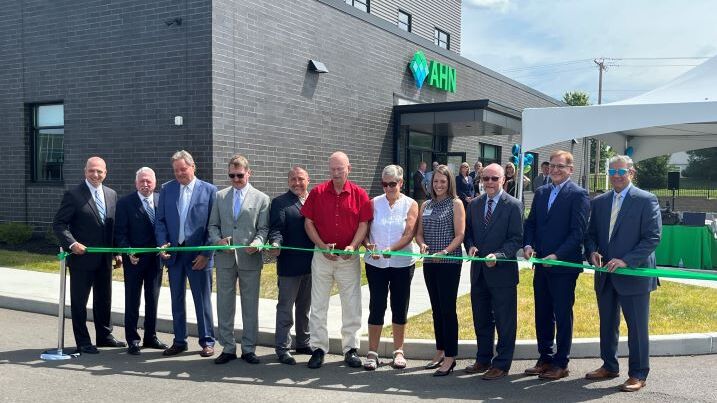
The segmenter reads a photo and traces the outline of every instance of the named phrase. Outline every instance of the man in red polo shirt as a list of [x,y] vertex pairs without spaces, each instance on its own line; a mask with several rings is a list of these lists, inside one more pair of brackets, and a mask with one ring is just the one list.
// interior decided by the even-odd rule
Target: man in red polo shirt
[[[358,249],[367,232],[369,222],[373,217],[373,211],[366,191],[347,179],[351,169],[347,154],[340,152],[334,152],[329,159],[331,179],[313,188],[301,210],[301,214],[305,217],[305,230],[318,249],[329,250],[334,249],[352,252]],[[308,364],[309,368],[321,368],[324,357],[329,348],[329,340],[327,328],[327,314],[331,289],[334,281],[338,284],[342,309],[342,341],[344,360],[348,366],[356,368],[362,365],[357,353],[359,346],[358,332],[361,325],[361,306],[360,259],[358,254],[336,254],[314,252],[312,268],[311,312],[309,321],[310,337],[310,345],[314,350]]]

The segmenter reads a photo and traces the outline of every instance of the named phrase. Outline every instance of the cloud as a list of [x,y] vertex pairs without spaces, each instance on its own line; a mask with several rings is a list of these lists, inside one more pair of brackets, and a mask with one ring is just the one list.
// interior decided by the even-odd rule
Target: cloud
[[490,9],[497,10],[502,12],[506,12],[511,6],[510,0],[465,0],[463,3],[464,6],[469,8],[484,9]]

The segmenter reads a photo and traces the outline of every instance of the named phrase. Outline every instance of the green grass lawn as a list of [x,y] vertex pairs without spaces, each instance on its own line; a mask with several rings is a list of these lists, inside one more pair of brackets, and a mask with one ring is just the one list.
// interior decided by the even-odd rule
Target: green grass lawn
[[[650,334],[656,335],[663,334],[707,332],[717,331],[717,289],[686,285],[667,281],[663,281],[657,291],[652,293],[651,306]],[[599,337],[599,320],[597,312],[597,304],[593,288],[593,275],[584,274],[579,277],[576,289],[576,302],[574,308],[574,337]],[[532,279],[533,273],[528,270],[521,270],[518,292],[518,339],[535,339]],[[433,339],[432,311],[428,310],[410,319],[406,327],[406,338]],[[470,295],[459,296],[458,303],[459,338],[463,340],[475,340]],[[391,337],[390,325],[383,329],[382,337]],[[624,319],[621,324],[620,335],[628,335]]]

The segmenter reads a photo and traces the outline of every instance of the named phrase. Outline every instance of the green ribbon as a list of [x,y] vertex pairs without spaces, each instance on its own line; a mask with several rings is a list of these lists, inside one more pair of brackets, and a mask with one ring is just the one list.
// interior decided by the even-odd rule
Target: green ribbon
[[[92,247],[86,247],[86,253],[140,254],[145,253],[174,252],[197,252],[231,250],[250,248],[256,248],[260,250],[267,250],[276,249],[326,253],[337,255],[360,255],[371,252],[363,251],[349,251],[333,249],[305,248],[286,246],[275,246],[266,244],[252,246],[248,245],[227,245],[195,246],[156,248],[138,248],[134,247],[126,248]],[[641,268],[626,267],[617,269],[612,273],[631,276],[674,278],[717,281],[717,272],[709,272],[701,270]],[[399,256],[447,260],[472,261],[519,262],[519,259],[492,259],[468,256],[438,255],[416,253],[401,251],[382,252],[376,250],[376,254],[388,256]],[[538,263],[547,268],[558,270],[562,267],[592,270],[598,272],[609,272],[607,268],[578,263],[567,262],[559,260],[534,258],[526,260],[532,264]],[[59,260],[63,260],[72,253],[66,252],[60,252],[57,256]]]

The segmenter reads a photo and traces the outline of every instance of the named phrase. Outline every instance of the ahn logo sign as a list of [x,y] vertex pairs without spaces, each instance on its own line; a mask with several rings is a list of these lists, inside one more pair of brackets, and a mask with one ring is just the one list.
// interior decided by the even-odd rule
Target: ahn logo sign
[[419,50],[414,55],[408,66],[413,75],[417,88],[421,89],[426,82],[430,86],[434,87],[441,90],[454,93],[456,90],[456,72],[455,68],[439,62],[435,60],[427,61],[424,53]]

